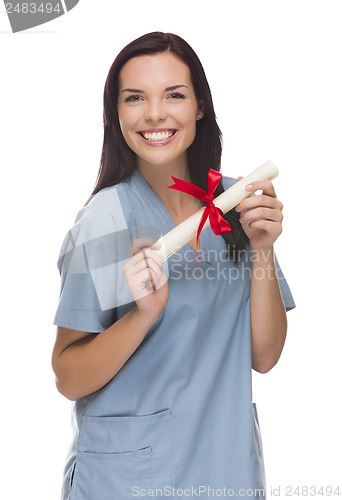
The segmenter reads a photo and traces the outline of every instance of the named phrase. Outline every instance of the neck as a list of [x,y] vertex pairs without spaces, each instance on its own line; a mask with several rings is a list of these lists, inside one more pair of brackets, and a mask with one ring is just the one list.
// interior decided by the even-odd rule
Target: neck
[[176,177],[185,181],[190,182],[190,175],[188,169],[187,158],[184,157],[176,162],[169,165],[155,165],[149,164],[138,159],[137,168],[154,191],[168,209],[176,212],[181,211],[185,205],[194,202],[194,198],[188,194],[168,188],[168,186],[173,184],[172,176]]

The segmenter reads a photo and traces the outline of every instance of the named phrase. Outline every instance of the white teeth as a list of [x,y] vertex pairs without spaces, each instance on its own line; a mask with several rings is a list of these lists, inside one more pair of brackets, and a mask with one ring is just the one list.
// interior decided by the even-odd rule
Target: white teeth
[[165,131],[161,132],[144,133],[143,136],[146,140],[157,142],[161,142],[166,140],[172,136],[173,135],[173,131],[168,131],[164,132]]

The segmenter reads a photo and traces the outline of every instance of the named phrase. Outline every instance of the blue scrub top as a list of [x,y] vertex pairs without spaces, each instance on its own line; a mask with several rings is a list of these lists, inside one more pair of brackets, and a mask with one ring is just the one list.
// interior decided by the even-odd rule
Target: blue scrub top
[[[62,500],[122,500],[145,497],[187,498],[191,497],[210,498],[214,496],[247,496],[251,498],[264,498],[265,482],[262,446],[256,407],[252,400],[250,305],[251,253],[246,251],[238,266],[227,259],[225,241],[208,227],[201,233],[198,265],[195,251],[188,243],[164,263],[169,285],[169,299],[162,314],[149,330],[141,344],[111,381],[99,390],[76,401],[73,407],[73,437],[65,465]],[[168,211],[137,169],[127,181],[99,191],[78,213],[75,224],[66,236],[61,249],[58,265],[62,280],[60,298],[54,324],[77,330],[100,333],[135,306],[124,276],[123,267],[129,258],[133,239],[148,236],[157,239],[174,228],[175,224]],[[286,310],[296,307],[290,291],[276,259],[279,284]],[[224,189],[228,189],[237,180],[223,176]]]

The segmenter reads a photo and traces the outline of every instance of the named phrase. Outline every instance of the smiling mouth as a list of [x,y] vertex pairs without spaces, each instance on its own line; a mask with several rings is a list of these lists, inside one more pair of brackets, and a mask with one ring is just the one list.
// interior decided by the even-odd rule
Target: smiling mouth
[[174,134],[178,131],[175,129],[167,129],[169,130],[155,131],[150,131],[152,132],[144,131],[140,131],[138,132],[145,140],[153,142],[162,142],[166,141],[172,137],[174,136]]

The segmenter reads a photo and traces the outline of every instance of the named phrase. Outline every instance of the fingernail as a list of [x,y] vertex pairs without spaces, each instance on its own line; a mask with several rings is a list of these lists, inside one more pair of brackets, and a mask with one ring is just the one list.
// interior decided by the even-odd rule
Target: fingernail
[[250,184],[246,186],[245,189],[248,190],[252,190],[253,188],[252,184]]
[[240,208],[238,204],[235,208],[235,209],[238,213],[240,210]]
[[161,244],[159,242],[155,242],[151,247],[151,249],[155,249],[160,248]]

